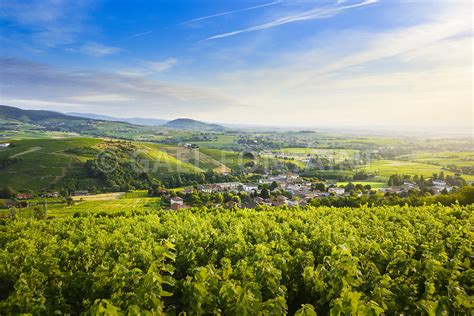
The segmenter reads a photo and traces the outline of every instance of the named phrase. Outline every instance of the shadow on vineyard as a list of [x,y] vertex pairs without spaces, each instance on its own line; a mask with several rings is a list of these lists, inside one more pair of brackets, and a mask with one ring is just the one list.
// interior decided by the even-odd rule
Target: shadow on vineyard
[[432,205],[421,207],[402,207],[398,206],[349,208],[309,207],[289,209],[285,207],[232,210],[198,208],[173,212],[161,210],[134,210],[82,212],[73,217],[39,220],[14,219],[4,221],[0,228],[0,310],[2,314],[30,313],[36,315],[68,314],[113,315],[179,314],[200,315],[206,314],[249,315],[268,314],[325,315],[470,314],[473,309],[472,229],[473,205],[448,207]]

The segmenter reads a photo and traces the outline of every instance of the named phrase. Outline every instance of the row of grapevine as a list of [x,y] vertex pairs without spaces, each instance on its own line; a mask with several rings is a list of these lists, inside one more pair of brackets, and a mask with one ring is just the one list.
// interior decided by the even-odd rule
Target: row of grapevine
[[0,314],[104,314],[108,315],[168,314],[185,313],[191,315],[216,314],[237,315],[280,314],[312,315],[321,314],[342,315],[455,314],[471,314],[474,310],[472,227],[474,206],[432,206],[419,207],[341,208],[311,207],[288,209],[284,207],[253,210],[194,209],[175,212],[148,209],[115,211],[83,212],[79,216],[46,220],[18,219],[4,222],[0,227]]

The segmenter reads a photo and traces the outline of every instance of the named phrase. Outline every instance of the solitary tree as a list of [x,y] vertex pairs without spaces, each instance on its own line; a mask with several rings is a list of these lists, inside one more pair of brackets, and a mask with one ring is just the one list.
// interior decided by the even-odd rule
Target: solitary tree
[[11,198],[15,196],[16,194],[16,192],[10,187],[7,187],[0,189],[0,198]]
[[315,183],[312,185],[313,189],[321,191],[325,191],[326,189],[326,187],[324,183],[322,182],[317,182],[319,183]]
[[270,193],[269,193],[268,189],[264,188],[261,191],[261,192],[260,196],[264,199],[268,199],[270,197]]
[[278,183],[275,181],[273,181],[270,186],[269,189],[272,191],[276,189],[277,187],[278,189]]

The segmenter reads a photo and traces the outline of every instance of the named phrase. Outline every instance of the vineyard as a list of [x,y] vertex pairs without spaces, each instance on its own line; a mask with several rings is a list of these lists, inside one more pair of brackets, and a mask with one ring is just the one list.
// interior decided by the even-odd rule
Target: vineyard
[[265,208],[254,210],[193,209],[173,212],[129,205],[122,210],[95,210],[79,212],[73,216],[44,220],[31,220],[20,218],[3,222],[0,228],[0,314],[30,313],[36,315],[69,314],[129,315],[148,314],[177,314],[181,312],[191,315],[216,314],[234,315],[285,314],[308,315],[381,315],[418,314],[422,315],[471,314],[474,310],[473,229],[473,206],[382,207],[378,208]]

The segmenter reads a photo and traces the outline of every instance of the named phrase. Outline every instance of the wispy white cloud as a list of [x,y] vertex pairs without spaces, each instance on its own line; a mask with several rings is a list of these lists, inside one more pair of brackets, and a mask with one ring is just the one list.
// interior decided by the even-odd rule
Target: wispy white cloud
[[129,63],[126,68],[120,68],[114,71],[117,75],[121,75],[129,77],[153,77],[154,75],[161,74],[166,72],[178,64],[178,59],[172,57],[162,60],[138,60],[133,63]]
[[120,49],[116,47],[112,47],[103,45],[98,43],[90,42],[85,44],[78,50],[81,52],[90,56],[99,57],[101,57],[117,53],[121,50]]
[[217,35],[207,38],[207,40],[213,40],[227,37],[237,35],[243,33],[253,32],[257,31],[271,28],[282,25],[299,21],[311,20],[316,19],[327,18],[335,15],[346,10],[364,6],[372,4],[378,2],[378,0],[365,0],[356,4],[346,5],[340,5],[345,3],[345,1],[337,1],[336,6],[330,7],[320,8],[316,8],[301,13],[285,16],[276,20],[255,26],[242,29]]
[[9,78],[8,81],[0,80],[0,104],[8,104],[26,107],[33,105],[44,108],[49,108],[53,105],[56,109],[76,107],[77,111],[100,112],[104,114],[111,114],[119,112],[125,115],[147,115],[151,117],[160,117],[189,116],[189,113],[206,113],[215,109],[223,104],[233,106],[237,105],[235,99],[227,97],[218,90],[213,88],[206,88],[195,85],[187,85],[165,81],[152,80],[143,76],[131,76],[108,72],[80,71],[74,71],[62,69],[45,64],[32,62],[14,58],[0,58],[0,67],[2,71],[2,76]]
[[69,98],[69,99],[73,101],[86,102],[119,102],[128,101],[131,99],[130,98],[124,95],[116,94],[94,94],[92,95],[87,95],[73,96]]
[[148,61],[144,62],[145,66],[152,71],[155,72],[159,73],[167,70],[171,68],[177,64],[178,60],[175,58],[169,58],[162,61]]
[[38,109],[42,110],[47,109],[61,111],[70,110],[83,106],[77,103],[58,102],[47,100],[39,100],[35,98],[28,99],[16,98],[12,98],[0,97],[2,104],[7,104],[11,106],[17,106],[22,108],[33,109]]
[[[307,126],[321,124],[337,125],[348,124],[378,124],[391,125],[402,124],[426,126],[472,126],[473,119],[472,66],[472,52],[473,34],[469,7],[449,5],[425,15],[422,23],[390,29],[361,30],[345,29],[317,35],[291,51],[275,57],[278,61],[268,65],[251,66],[246,69],[222,72],[216,84],[221,90],[238,99],[239,103],[254,107],[252,117],[265,117],[266,121],[284,125],[298,124]],[[243,122],[248,119],[248,114],[238,110],[228,108],[216,111],[209,119],[216,121],[223,116],[230,117]]]
[[31,42],[37,46],[51,48],[70,44],[75,42],[79,34],[86,28],[84,24],[85,13],[91,6],[93,2],[87,0],[83,1],[34,0],[29,1],[13,0],[7,1],[0,1],[0,19],[13,22],[18,25],[29,29],[29,32],[23,33],[4,32],[4,36],[14,37],[17,42],[26,40]]
[[147,31],[145,32],[137,33],[128,37],[128,39],[131,39],[147,35],[152,33],[152,31]]
[[235,10],[223,12],[207,16],[197,18],[180,23],[182,25],[200,21],[217,17],[248,11],[266,7],[271,6],[282,3],[282,0],[277,0],[279,1],[276,1],[260,5],[250,7],[242,9]]

